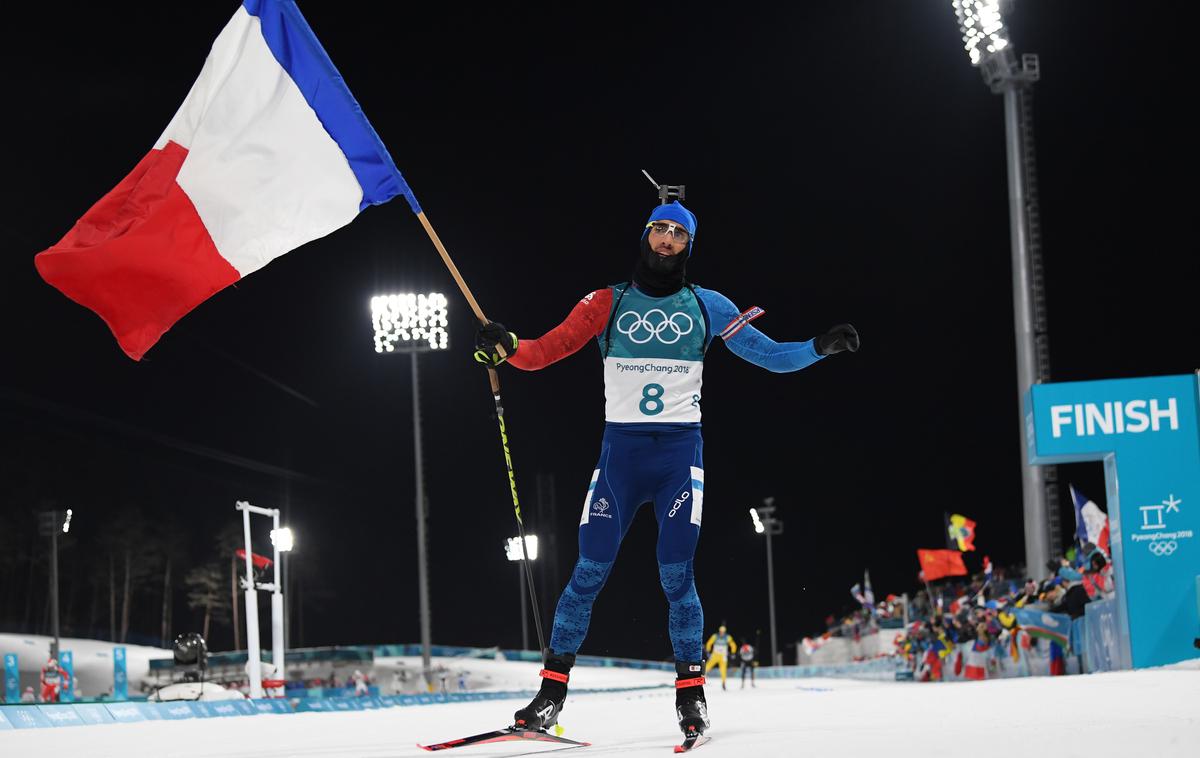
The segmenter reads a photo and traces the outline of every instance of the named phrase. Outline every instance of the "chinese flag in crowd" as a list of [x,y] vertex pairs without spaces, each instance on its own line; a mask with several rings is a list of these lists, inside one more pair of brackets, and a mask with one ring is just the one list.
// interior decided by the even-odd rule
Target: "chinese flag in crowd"
[[941,549],[917,549],[918,559],[926,581],[933,581],[946,576],[966,576],[968,573],[963,561],[961,553],[957,550]]
[[957,546],[959,551],[975,551],[973,543],[975,532],[976,522],[959,514],[954,514],[949,517],[948,534]]

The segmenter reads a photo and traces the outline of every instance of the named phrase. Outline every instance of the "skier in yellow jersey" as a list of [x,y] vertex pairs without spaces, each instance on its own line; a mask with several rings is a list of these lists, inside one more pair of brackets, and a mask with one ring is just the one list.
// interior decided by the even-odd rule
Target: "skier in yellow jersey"
[[726,689],[726,682],[728,655],[737,651],[737,647],[732,637],[727,632],[726,626],[721,625],[716,633],[711,636],[706,643],[706,649],[711,655],[706,665],[705,671],[706,675],[715,665],[719,667],[722,689]]

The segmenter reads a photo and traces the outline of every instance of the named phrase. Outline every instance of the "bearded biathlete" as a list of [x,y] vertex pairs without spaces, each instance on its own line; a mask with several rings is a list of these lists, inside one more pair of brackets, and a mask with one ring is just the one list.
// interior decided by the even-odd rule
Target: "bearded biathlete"
[[661,584],[669,603],[669,633],[676,663],[676,710],[680,728],[690,740],[710,727],[704,691],[702,632],[704,616],[693,578],[693,560],[702,521],[704,485],[700,410],[703,363],[707,348],[717,336],[739,357],[774,372],[796,372],[834,353],[858,350],[860,337],[850,324],[837,325],[816,339],[778,344],[749,323],[765,311],[756,307],[741,311],[722,294],[686,282],[685,269],[693,248],[697,226],[696,216],[677,201],[656,207],[645,226],[632,279],[586,294],[562,323],[538,339],[520,340],[500,323],[488,322],[477,334],[475,359],[493,367],[505,361],[522,370],[538,370],[575,352],[596,338],[603,361],[606,401],[606,425],[598,461],[587,491],[579,527],[579,556],[570,581],[558,600],[549,648],[543,652],[542,686],[531,704],[515,713],[516,728],[537,730],[556,725],[566,697],[569,673],[588,630],[593,603],[611,571],[620,543],[642,503],[652,502],[659,529],[656,549]]

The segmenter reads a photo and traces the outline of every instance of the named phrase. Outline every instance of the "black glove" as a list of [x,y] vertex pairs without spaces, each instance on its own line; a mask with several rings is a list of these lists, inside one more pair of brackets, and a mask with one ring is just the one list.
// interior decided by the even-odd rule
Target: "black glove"
[[829,355],[845,351],[855,352],[859,349],[860,343],[859,335],[853,326],[849,324],[840,324],[830,328],[828,332],[817,337],[814,341],[814,348],[819,355]]
[[[506,330],[504,326],[497,322],[489,322],[478,329],[476,336],[476,350],[474,354],[475,360],[486,365],[494,367],[500,365],[515,353],[518,347],[518,340],[515,334]],[[505,355],[501,355],[498,348],[503,348]]]

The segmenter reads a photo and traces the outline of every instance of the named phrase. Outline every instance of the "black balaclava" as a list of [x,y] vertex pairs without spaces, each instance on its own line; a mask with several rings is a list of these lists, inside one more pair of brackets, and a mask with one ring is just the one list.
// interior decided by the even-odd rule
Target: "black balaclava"
[[679,254],[667,257],[661,256],[651,249],[648,238],[644,236],[640,241],[640,251],[633,274],[633,280],[640,290],[653,297],[663,297],[673,294],[684,286],[686,266],[689,251],[685,250]]

